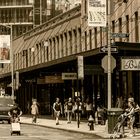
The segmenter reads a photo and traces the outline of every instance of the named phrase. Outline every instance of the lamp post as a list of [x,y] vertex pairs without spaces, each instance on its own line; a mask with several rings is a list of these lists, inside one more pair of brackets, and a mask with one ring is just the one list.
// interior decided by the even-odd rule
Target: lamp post
[[12,44],[13,36],[12,38],[13,32],[12,25],[0,24],[0,26],[3,26],[10,29],[10,57],[11,71],[11,82],[12,92],[11,96],[14,101],[14,72],[13,59],[13,51]]

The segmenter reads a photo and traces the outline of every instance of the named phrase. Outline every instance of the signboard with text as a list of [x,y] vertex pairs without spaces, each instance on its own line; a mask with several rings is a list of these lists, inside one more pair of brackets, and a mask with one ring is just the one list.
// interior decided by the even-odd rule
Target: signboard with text
[[10,63],[10,35],[0,35],[0,63]]
[[105,27],[107,22],[107,19],[106,14],[107,16],[106,10],[107,12],[106,8],[107,6],[106,2],[107,4],[106,0],[88,0],[88,5],[87,3],[88,7],[88,26],[91,26],[98,27],[96,26]]
[[131,58],[122,58],[121,61],[121,70],[128,71],[136,71],[140,70],[140,58],[133,57]]
[[62,73],[62,79],[65,80],[73,80],[77,79],[77,73]]

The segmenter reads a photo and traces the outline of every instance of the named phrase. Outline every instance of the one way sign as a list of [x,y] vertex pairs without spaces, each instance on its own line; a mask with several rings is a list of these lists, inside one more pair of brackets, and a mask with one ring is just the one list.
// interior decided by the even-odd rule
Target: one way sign
[[[107,53],[108,51],[108,47],[107,46],[104,46],[100,47],[99,51],[102,53]],[[114,46],[111,46],[111,53],[118,53],[118,48]]]

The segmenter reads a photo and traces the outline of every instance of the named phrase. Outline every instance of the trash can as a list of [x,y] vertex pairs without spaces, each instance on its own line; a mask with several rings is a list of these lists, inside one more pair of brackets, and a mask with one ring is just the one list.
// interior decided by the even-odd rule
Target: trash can
[[108,111],[107,115],[108,113],[108,132],[109,134],[113,133],[113,130],[118,121],[118,117],[123,113],[123,110],[120,108],[112,108],[109,110]]

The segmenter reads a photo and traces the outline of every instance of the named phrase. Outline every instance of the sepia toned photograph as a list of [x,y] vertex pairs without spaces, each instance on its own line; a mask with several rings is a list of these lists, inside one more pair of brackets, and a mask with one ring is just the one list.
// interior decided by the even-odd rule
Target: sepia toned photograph
[[0,0],[0,131],[0,140],[91,140],[118,139],[127,140],[140,139],[140,0]]

